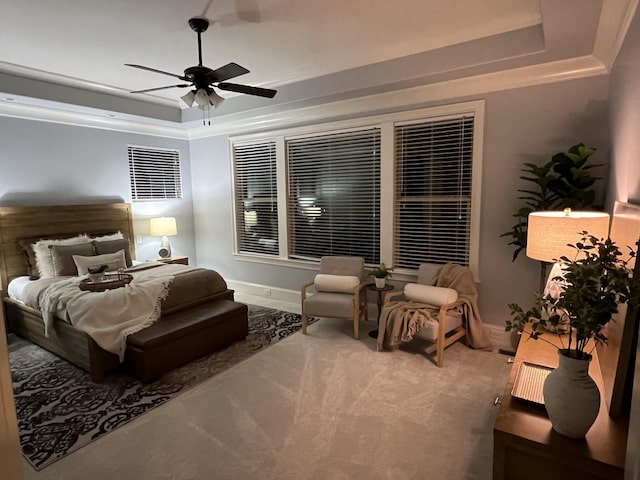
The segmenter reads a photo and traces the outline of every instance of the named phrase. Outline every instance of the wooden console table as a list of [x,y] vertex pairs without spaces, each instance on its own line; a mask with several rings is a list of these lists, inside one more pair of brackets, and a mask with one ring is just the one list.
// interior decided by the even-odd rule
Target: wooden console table
[[[520,342],[510,376],[500,403],[500,407],[494,426],[493,480],[565,480],[571,478],[586,480],[605,479],[610,480],[623,479],[628,425],[626,420],[615,420],[608,416],[608,407],[603,393],[603,382],[595,349],[589,372],[601,391],[601,405],[598,417],[584,439],[576,440],[565,437],[553,431],[544,407],[528,403],[510,395],[519,365],[524,361],[555,368],[558,364],[558,350],[544,341],[528,339],[523,336]],[[543,337],[557,345],[561,345],[559,336],[545,333]]]

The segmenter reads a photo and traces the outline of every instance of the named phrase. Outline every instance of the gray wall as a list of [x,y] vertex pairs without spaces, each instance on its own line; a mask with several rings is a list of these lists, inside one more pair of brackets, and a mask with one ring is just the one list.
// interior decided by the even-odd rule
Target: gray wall
[[184,198],[180,200],[143,202],[133,202],[134,228],[135,233],[142,236],[142,243],[135,244],[138,259],[156,258],[160,239],[149,236],[149,218],[156,216],[175,216],[179,235],[170,238],[174,254],[195,257],[191,184],[190,150],[187,140],[178,140],[92,128],[20,119],[0,116],[0,205],[47,205],[85,203],[104,201],[131,201],[127,152],[127,144],[180,149]]
[[[511,216],[519,205],[517,188],[524,186],[518,178],[523,161],[545,162],[555,153],[581,141],[599,149],[595,157],[599,162],[608,163],[609,142],[606,124],[608,81],[605,76],[500,92],[486,96],[486,107],[483,171],[480,267],[480,307],[484,322],[503,325],[508,316],[507,302],[530,303],[538,286],[539,264],[522,254],[515,263],[511,262],[512,250],[499,235],[511,227],[513,220]],[[224,278],[298,291],[300,286],[314,275],[306,270],[241,261],[233,256],[233,239],[231,173],[228,136],[192,141],[193,194],[198,264],[218,269]],[[440,103],[450,103],[469,99],[451,99]],[[607,185],[602,181],[601,190]]]
[[[610,117],[612,150],[611,159],[612,164],[607,201],[610,210],[615,200],[640,204],[640,162],[638,155],[640,148],[640,11],[637,10],[611,73],[610,80]],[[632,405],[628,437],[625,479],[636,480],[640,478],[640,347],[636,352]]]

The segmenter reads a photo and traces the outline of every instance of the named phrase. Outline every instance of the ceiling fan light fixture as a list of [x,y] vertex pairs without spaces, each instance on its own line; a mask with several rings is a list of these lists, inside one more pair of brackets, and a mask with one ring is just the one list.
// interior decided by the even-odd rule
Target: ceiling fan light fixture
[[209,96],[206,90],[202,88],[201,88],[196,91],[196,92],[194,96],[195,103],[200,107],[204,107],[208,105],[209,105]]
[[195,100],[195,95],[194,91],[189,91],[189,92],[181,97],[181,99],[187,106],[192,107]]
[[215,109],[219,106],[224,102],[225,98],[222,97],[213,90],[212,91],[208,96],[209,102]]

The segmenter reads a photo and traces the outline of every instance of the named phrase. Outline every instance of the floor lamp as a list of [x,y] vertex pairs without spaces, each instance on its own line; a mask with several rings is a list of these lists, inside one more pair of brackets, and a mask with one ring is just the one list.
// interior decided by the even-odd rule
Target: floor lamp
[[528,221],[526,255],[530,258],[539,260],[541,264],[539,293],[543,294],[547,279],[546,270],[548,264],[557,262],[563,256],[574,258],[576,251],[568,245],[581,241],[583,231],[598,238],[607,238],[609,234],[609,214],[601,212],[572,211],[568,208],[563,211],[542,211],[529,214]]

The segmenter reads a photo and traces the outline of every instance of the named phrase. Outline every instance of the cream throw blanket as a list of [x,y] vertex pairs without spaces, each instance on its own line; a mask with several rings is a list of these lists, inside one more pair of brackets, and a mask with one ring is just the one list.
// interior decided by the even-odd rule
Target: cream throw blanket
[[160,268],[151,268],[133,273],[133,281],[126,286],[102,292],[81,291],[78,284],[87,276],[74,277],[55,283],[46,288],[40,300],[46,336],[55,316],[62,318],[68,318],[71,324],[91,336],[102,349],[118,355],[123,362],[127,336],[145,328],[157,321],[160,316],[161,301],[166,297],[176,273],[185,271],[183,265],[164,265]]
[[[410,301],[394,301],[386,305],[381,312],[378,335],[378,349],[397,347],[400,343],[410,341],[418,330],[425,326],[428,321],[438,321],[439,307]],[[461,312],[464,316],[465,321],[467,344],[476,349],[490,348],[490,341],[483,327],[477,304],[477,292],[472,273],[468,268],[455,264],[448,264],[443,266],[438,276],[436,286],[451,288],[458,292],[458,300],[462,300]]]

